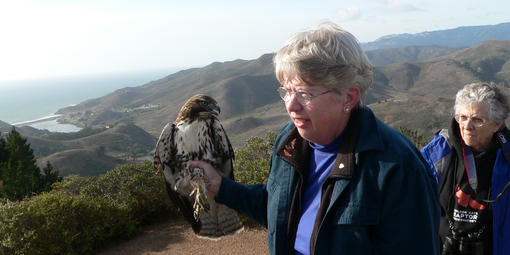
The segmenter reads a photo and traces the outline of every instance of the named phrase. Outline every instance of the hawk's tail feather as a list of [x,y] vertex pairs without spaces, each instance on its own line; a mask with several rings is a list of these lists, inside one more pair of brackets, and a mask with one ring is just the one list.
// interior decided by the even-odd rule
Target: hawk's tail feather
[[218,208],[218,219],[220,230],[221,228],[225,236],[226,235],[231,235],[236,233],[243,228],[243,227],[239,218],[236,211],[224,205],[220,205]]
[[197,236],[201,237],[214,240],[219,239],[224,236],[234,235],[240,232],[244,229],[235,211],[231,209],[224,205],[218,205],[217,212],[215,215],[208,212],[203,214],[200,220],[202,227]]

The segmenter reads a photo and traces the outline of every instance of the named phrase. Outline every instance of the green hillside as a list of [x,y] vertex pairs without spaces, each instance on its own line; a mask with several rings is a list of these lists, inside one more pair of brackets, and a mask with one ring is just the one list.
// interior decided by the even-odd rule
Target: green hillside
[[[251,136],[263,136],[268,131],[276,131],[289,119],[276,90],[279,85],[273,73],[272,54],[266,54],[255,60],[235,60],[222,63],[216,62],[204,67],[184,70],[141,86],[124,88],[99,98],[88,100],[77,105],[59,110],[63,117],[59,120],[87,128],[79,132],[68,134],[58,134],[20,126],[19,131],[28,138],[36,156],[48,159],[63,172],[70,173],[74,171],[73,166],[64,156],[73,157],[81,153],[90,161],[104,169],[110,166],[107,162],[118,160],[133,160],[150,159],[156,140],[165,124],[174,120],[183,103],[191,96],[198,93],[209,94],[217,100],[221,108],[220,117],[235,147],[241,146]],[[379,118],[395,128],[402,127],[409,128],[428,138],[441,127],[447,126],[451,116],[454,94],[465,84],[479,81],[496,82],[508,93],[510,82],[510,41],[487,41],[487,42],[446,55],[451,50],[440,47],[411,47],[381,50],[373,55],[395,63],[374,67],[374,83],[368,91],[366,101]],[[91,157],[96,151],[104,151],[105,158],[96,160]],[[0,131],[7,132],[11,127],[6,123],[0,123]],[[414,61],[421,58],[428,59],[423,61]]]

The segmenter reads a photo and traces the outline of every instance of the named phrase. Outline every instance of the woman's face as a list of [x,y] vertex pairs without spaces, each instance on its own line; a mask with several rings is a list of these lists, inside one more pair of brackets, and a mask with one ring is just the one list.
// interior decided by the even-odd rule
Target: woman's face
[[477,150],[483,150],[489,145],[495,132],[497,132],[502,125],[501,123],[496,123],[489,120],[488,115],[488,107],[483,103],[473,103],[459,108],[459,110],[456,114],[456,119],[459,124],[460,133],[465,144]]
[[[350,116],[350,110],[345,111],[346,106],[352,107],[346,94],[340,94],[324,86],[319,85],[315,86],[310,86],[299,79],[293,79],[282,85],[291,95],[285,103],[286,109],[290,117],[294,123],[302,137],[307,140],[322,145],[326,145],[332,142],[335,138],[339,136],[347,124]],[[295,92],[298,91],[305,91],[314,96],[308,103],[304,105],[298,101]]]

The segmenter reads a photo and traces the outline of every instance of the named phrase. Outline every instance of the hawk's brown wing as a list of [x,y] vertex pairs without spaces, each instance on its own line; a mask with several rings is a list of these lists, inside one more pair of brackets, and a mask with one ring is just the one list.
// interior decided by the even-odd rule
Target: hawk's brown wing
[[214,150],[217,155],[214,155],[221,159],[221,165],[216,166],[223,176],[227,177],[234,180],[233,167],[233,161],[235,157],[233,149],[227,134],[220,122],[216,119],[213,123],[213,127],[209,127],[213,132],[211,137],[213,140]]
[[175,134],[179,128],[173,124],[167,124],[164,128],[157,142],[154,157],[154,168],[157,169],[162,168],[163,172],[168,169],[171,176],[168,176],[174,180],[172,184],[165,178],[166,189],[170,199],[175,207],[181,212],[186,220],[191,224],[193,230],[197,235],[201,229],[201,223],[194,218],[194,211],[192,203],[189,198],[182,195],[175,191],[172,186],[175,182],[175,176],[179,174],[183,167],[180,161],[175,158],[177,151],[175,141]]

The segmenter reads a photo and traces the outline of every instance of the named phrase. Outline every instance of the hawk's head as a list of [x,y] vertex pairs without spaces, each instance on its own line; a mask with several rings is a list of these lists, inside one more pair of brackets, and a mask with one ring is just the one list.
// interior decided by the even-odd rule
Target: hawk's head
[[203,94],[197,94],[188,99],[182,107],[176,120],[178,122],[184,120],[192,121],[198,118],[209,118],[213,116],[218,116],[220,112],[220,108],[217,102],[211,97],[207,95]]

